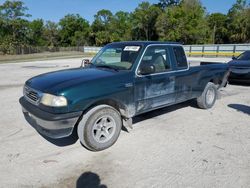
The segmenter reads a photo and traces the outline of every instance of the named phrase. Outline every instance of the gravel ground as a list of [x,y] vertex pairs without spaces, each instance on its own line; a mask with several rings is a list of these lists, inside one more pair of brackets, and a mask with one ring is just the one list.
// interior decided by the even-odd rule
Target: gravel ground
[[0,187],[56,187],[60,188],[69,187],[108,187],[112,188],[123,187],[221,187],[229,188],[234,187],[249,187],[250,179],[250,86],[229,85],[221,90],[219,99],[211,110],[199,110],[192,100],[184,103],[158,110],[133,118],[134,128],[129,133],[122,131],[117,143],[107,150],[100,152],[91,152],[83,148],[75,136],[66,139],[54,140],[49,140],[42,137],[24,120],[18,100],[22,93],[22,87],[25,80],[40,73],[79,66],[82,59],[69,59],[65,60],[42,61],[12,64],[0,64],[0,95],[1,99],[0,136]]

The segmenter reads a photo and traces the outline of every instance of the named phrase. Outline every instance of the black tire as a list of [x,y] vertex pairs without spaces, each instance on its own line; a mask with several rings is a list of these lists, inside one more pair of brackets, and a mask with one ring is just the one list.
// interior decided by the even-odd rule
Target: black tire
[[113,145],[117,140],[119,136],[121,130],[122,124],[122,122],[120,114],[117,110],[110,106],[106,105],[100,105],[95,107],[90,110],[85,114],[84,114],[82,119],[79,123],[77,130],[77,132],[80,142],[88,149],[92,151],[100,151],[105,149]]
[[[213,107],[217,98],[217,88],[215,84],[211,82],[209,82],[206,86],[201,96],[197,98],[197,104],[200,108],[204,109],[208,109]],[[211,93],[210,97],[209,95]],[[211,92],[209,93],[207,92]]]

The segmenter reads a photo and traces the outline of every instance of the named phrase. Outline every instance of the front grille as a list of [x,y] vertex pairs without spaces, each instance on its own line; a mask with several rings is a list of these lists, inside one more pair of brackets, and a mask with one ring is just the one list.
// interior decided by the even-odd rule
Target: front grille
[[30,91],[31,92],[27,93],[27,97],[28,97],[32,100],[36,102],[38,99],[38,94],[36,92]]
[[24,95],[26,99],[32,103],[37,104],[39,102],[40,96],[38,91],[36,91],[33,89],[26,86],[24,88]]

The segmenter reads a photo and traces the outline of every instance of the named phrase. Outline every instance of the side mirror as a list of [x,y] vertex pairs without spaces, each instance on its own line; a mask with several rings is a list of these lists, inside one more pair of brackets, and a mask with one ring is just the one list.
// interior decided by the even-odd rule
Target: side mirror
[[141,69],[138,70],[138,74],[143,75],[148,75],[154,73],[155,73],[155,66],[153,65],[147,64],[149,65],[145,65],[139,68]]
[[88,59],[83,59],[81,65],[81,67],[85,67],[86,65],[90,64],[90,60]]
[[232,60],[236,60],[236,57],[234,56],[232,56]]

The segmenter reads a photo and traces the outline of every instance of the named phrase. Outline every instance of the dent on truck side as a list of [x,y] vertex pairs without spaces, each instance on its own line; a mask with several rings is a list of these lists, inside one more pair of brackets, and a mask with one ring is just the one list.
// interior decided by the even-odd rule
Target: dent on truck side
[[168,83],[161,83],[163,82],[156,83],[152,85],[147,86],[147,84],[144,85],[144,87],[141,87],[136,90],[136,91],[138,94],[138,103],[136,107],[136,111],[140,113],[141,112],[156,108],[157,107],[173,103],[173,96],[175,89],[175,81],[174,79]]
[[200,72],[198,79],[198,85],[200,86],[201,90],[202,92],[206,86],[208,82],[212,82],[219,87],[222,83],[225,75],[227,74],[229,69],[227,65],[225,64],[212,64],[214,65],[210,65],[200,66],[205,69],[204,70]]
[[85,105],[81,109],[82,112],[83,110],[83,113],[87,111],[95,106],[101,105],[104,104],[108,105],[113,107],[120,112],[121,116],[125,118],[129,118],[133,117],[136,113],[135,103],[128,100],[126,101],[122,101],[116,97],[112,96],[114,97],[109,96],[111,97],[103,97],[93,100],[86,101]]

